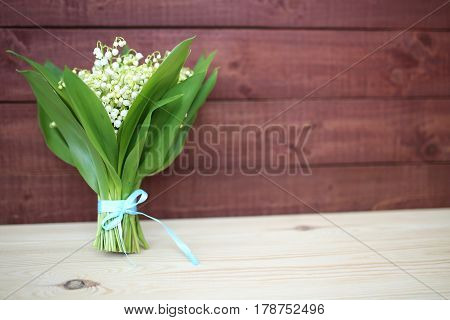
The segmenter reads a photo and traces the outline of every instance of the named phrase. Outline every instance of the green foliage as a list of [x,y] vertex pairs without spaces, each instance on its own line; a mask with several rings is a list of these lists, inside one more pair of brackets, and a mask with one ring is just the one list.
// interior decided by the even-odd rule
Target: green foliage
[[156,108],[156,102],[177,82],[179,73],[189,54],[190,50],[190,46],[193,39],[191,38],[182,42],[173,49],[171,53],[164,61],[158,69],[147,82],[133,103],[130,109],[125,122],[122,125],[118,134],[119,148],[119,172],[122,172],[122,165],[129,150],[129,145],[131,141],[135,142],[136,128],[141,125],[147,114],[153,112]]
[[52,152],[62,160],[67,163],[73,166],[73,162],[68,145],[58,128],[52,126],[53,122],[47,114],[41,105],[38,102],[38,113],[39,125],[44,138],[47,145]]
[[204,83],[190,106],[183,123],[177,131],[176,136],[173,142],[169,147],[168,151],[165,154],[164,162],[158,169],[155,173],[163,170],[169,166],[182,151],[187,137],[190,129],[195,121],[198,112],[205,102],[207,98],[213,89],[216,83],[218,72],[216,68],[210,76]]
[[67,144],[73,163],[77,168],[81,175],[92,189],[102,197],[108,196],[108,190],[107,175],[104,163],[90,141],[85,131],[75,119],[70,111],[60,98],[57,96],[48,83],[41,75],[34,71],[23,71],[22,73],[29,83],[37,100],[38,105],[42,107],[46,114],[51,115],[53,120],[57,123],[61,133]]
[[[190,128],[195,120],[198,111],[215,85],[217,77],[216,69],[205,82],[209,66],[214,57],[214,53],[207,57],[201,56],[194,69],[194,75],[183,82],[178,83],[179,74],[188,57],[193,38],[189,38],[175,47],[143,87],[131,106],[117,136],[106,111],[98,97],[77,75],[67,68],[62,70],[47,60],[43,65],[10,51],[8,51],[28,63],[35,71],[21,71],[30,85],[37,100],[39,124],[47,146],[57,157],[76,168],[87,183],[98,195],[100,199],[124,199],[139,186],[143,176],[154,174],[166,168],[181,151]],[[58,88],[61,80],[65,83],[64,89]]]

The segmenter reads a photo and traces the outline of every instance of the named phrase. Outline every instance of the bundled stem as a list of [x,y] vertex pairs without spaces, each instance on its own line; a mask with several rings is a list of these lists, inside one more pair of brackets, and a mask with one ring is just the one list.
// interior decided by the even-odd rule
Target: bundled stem
[[[125,214],[122,220],[123,242],[126,253],[139,253],[143,249],[148,249],[149,245],[144,236],[141,227],[139,217],[134,215]],[[108,213],[98,214],[98,223],[96,237],[93,246],[101,251],[116,252],[124,252],[121,242],[118,227],[110,230],[104,230],[102,227],[102,221]]]

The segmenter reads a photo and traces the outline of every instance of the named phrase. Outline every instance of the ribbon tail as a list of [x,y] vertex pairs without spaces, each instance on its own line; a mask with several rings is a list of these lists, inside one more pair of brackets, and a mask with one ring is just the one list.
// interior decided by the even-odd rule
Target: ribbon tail
[[136,212],[136,214],[139,214],[144,216],[158,223],[162,226],[178,247],[183,253],[190,261],[193,265],[198,265],[199,263],[198,259],[195,256],[187,245],[177,236],[173,230],[168,227],[168,226],[158,219],[148,215],[141,212]]
[[128,261],[131,265],[135,266],[134,262],[131,260],[127,253],[125,248],[125,244],[123,238],[123,232],[121,224],[121,222],[120,221],[118,225],[117,225],[119,236],[120,244],[125,255]]

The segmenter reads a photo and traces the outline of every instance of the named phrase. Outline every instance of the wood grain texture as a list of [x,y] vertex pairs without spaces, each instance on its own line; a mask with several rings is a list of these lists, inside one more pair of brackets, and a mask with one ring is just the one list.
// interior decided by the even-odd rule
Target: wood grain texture
[[[209,101],[200,112],[198,120],[183,154],[176,162],[175,167],[180,170],[184,168],[207,172],[212,169],[221,169],[229,167],[248,168],[253,167],[272,166],[281,168],[308,163],[313,166],[352,165],[416,162],[450,162],[450,100],[381,100],[360,99],[356,100],[319,100],[307,101],[293,108],[264,129],[259,129],[263,123],[287,108],[293,101]],[[0,175],[48,175],[72,172],[67,165],[53,156],[46,146],[38,127],[35,104],[2,104],[0,108],[3,115],[0,119],[0,143],[3,151],[0,155]],[[307,133],[309,138],[303,140]]]
[[[124,35],[132,47],[144,52],[170,48],[183,39],[197,34],[192,57],[198,57],[202,51],[219,50],[214,64],[221,67],[219,81],[211,97],[217,99],[264,98],[299,98],[309,93],[393,37],[396,33],[392,31],[370,31],[285,30],[180,29],[88,29],[76,30],[59,29],[51,31],[52,35],[38,29],[0,29],[0,45],[39,60],[50,59],[60,66],[69,63],[73,67],[92,67],[92,49],[97,40],[110,42],[116,34]],[[450,96],[450,38],[448,32],[408,32],[342,75],[313,95],[323,97],[365,97]],[[31,92],[19,74],[14,71],[25,66],[11,56],[2,51],[0,69],[3,76],[0,80],[0,101],[20,101],[33,99]]]
[[[2,257],[0,264],[0,270],[3,275],[0,281],[0,294],[2,298],[20,286],[24,285],[30,280],[38,276],[49,268],[72,252],[80,247],[80,243],[86,242],[92,236],[89,230],[73,233],[70,223],[61,226],[56,230],[50,232],[35,234],[35,225],[11,225],[10,228],[4,229],[0,232],[0,253]],[[15,255],[16,249],[15,247],[19,240],[22,252],[20,256]],[[47,247],[47,252],[44,256],[40,251],[42,247]],[[64,237],[64,247],[57,243]]]
[[[284,173],[269,177],[270,181],[258,174],[248,175],[239,172],[229,173],[224,170],[203,175],[193,173],[189,176],[157,176],[145,179],[142,188],[150,193],[150,200],[141,208],[161,218],[177,218],[291,213],[298,212],[313,212],[313,208],[322,212],[360,210],[378,210],[398,208],[441,207],[450,206],[449,191],[450,165],[401,165],[400,166],[348,167],[321,167],[312,169],[312,174],[307,176]],[[96,219],[96,196],[82,180],[75,170],[60,175],[30,174],[0,176],[0,191],[3,196],[0,200],[0,223],[60,222],[65,221],[91,221]]]
[[[90,0],[71,1],[39,0],[32,1],[20,0],[6,0],[8,4],[23,15],[17,14],[14,10],[5,6],[0,12],[0,26],[35,26],[21,15],[31,18],[37,24],[47,26],[123,26],[160,27],[168,26],[187,27],[191,26],[212,27],[277,27],[300,28],[405,28],[444,3],[442,0],[427,0],[391,1],[387,0],[369,1],[348,0],[344,2],[338,2],[331,0],[318,1],[310,0],[199,0],[193,1],[171,0],[151,0],[106,1]],[[450,28],[450,10],[447,6],[419,25],[420,28]]]
[[[1,255],[0,268],[6,272],[0,273],[0,283],[10,282],[9,290],[1,289],[2,298],[21,299],[296,299],[443,299],[450,290],[450,209],[434,210],[418,210],[327,214],[325,218],[315,214],[259,217],[219,218],[172,220],[167,222],[190,246],[202,263],[194,268],[177,249],[161,228],[150,222],[143,222],[144,231],[151,244],[151,249],[132,257],[137,266],[131,271],[123,255],[102,255],[86,244],[95,232],[95,223],[37,225],[31,226],[0,226],[0,245],[12,248]],[[23,279],[11,271],[26,266],[31,270],[38,270],[43,259],[51,260],[56,252],[67,252],[69,257],[19,290]],[[82,279],[86,284],[77,290],[66,290],[62,284],[74,279]],[[75,239],[79,239],[79,250],[74,253],[73,244]],[[365,244],[383,256],[368,249]],[[58,246],[53,250],[48,250],[50,246]],[[383,255],[399,267],[386,260]]]

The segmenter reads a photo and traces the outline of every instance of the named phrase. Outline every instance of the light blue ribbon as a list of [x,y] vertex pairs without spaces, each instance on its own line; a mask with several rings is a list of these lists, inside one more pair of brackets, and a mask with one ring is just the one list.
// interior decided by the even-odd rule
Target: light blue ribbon
[[197,259],[193,254],[189,248],[168,226],[158,219],[138,211],[137,210],[137,205],[141,204],[147,200],[148,195],[143,189],[138,189],[131,194],[126,200],[98,200],[98,213],[108,213],[102,221],[102,228],[105,230],[110,230],[117,227],[120,240],[120,244],[124,253],[127,255],[123,239],[122,220],[125,214],[136,215],[142,215],[158,223],[162,226],[178,247],[185,255],[190,260],[193,265],[198,265],[199,263]]

